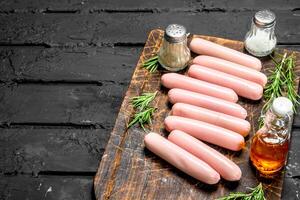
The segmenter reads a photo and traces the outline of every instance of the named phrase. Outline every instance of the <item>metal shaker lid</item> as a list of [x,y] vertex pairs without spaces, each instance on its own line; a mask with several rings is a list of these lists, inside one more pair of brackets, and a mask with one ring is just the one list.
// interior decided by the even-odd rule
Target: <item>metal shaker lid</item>
[[293,104],[288,98],[284,97],[279,97],[275,99],[272,104],[272,111],[277,115],[283,117],[286,115],[291,115],[293,112]]
[[177,24],[169,24],[165,31],[165,35],[164,36],[167,41],[171,43],[176,43],[181,42],[186,39],[186,28],[184,26]]
[[268,10],[263,10],[256,12],[254,17],[253,20],[255,24],[261,27],[271,27],[274,23],[275,25],[275,21],[276,17],[274,13],[272,11]]

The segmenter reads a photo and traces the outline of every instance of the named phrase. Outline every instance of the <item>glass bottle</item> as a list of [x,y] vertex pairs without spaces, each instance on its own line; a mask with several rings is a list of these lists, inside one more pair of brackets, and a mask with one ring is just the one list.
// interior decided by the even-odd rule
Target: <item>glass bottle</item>
[[166,28],[162,45],[158,54],[158,60],[162,67],[170,71],[178,71],[184,69],[188,64],[190,60],[191,56],[190,51],[187,45],[187,36],[185,27],[181,25],[175,24],[171,24]]
[[253,165],[258,171],[260,175],[267,178],[275,176],[283,167],[285,165],[288,152],[289,141],[290,137],[290,128],[291,118],[293,111],[293,104],[288,98],[284,97],[277,97],[273,102],[270,109],[267,112],[265,117],[264,126],[260,129],[257,132],[253,137],[252,140],[250,152],[250,159]]
[[261,10],[263,11],[258,11],[253,18],[251,25],[250,31],[246,33],[244,44],[245,42],[245,47],[247,51],[251,54],[255,56],[260,57],[266,56],[272,53],[276,46],[277,40],[274,31],[276,22],[276,18],[274,13],[269,10]]

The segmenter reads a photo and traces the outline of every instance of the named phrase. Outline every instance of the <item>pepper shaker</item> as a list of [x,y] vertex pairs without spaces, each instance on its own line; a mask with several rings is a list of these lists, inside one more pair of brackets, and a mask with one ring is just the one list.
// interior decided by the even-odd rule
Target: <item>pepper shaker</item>
[[268,10],[261,10],[263,11],[258,11],[253,18],[250,31],[246,34],[245,39],[245,47],[247,51],[251,54],[255,56],[260,57],[266,56],[272,53],[276,46],[277,40],[274,31],[276,22],[276,18],[274,13],[272,11]]
[[176,24],[171,24],[166,28],[162,45],[158,54],[158,60],[162,67],[170,71],[178,71],[184,69],[188,64],[190,60],[191,56],[190,50],[189,49],[187,45],[187,36],[186,29],[184,26]]

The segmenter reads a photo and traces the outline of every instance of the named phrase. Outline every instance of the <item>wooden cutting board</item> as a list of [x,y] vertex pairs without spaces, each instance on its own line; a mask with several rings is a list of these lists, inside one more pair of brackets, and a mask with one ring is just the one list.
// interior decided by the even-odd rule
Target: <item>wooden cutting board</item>
[[[121,200],[125,199],[132,200],[147,199],[152,200],[197,199],[201,200],[208,199],[215,199],[235,191],[248,191],[248,187],[255,187],[259,181],[256,176],[255,171],[249,166],[249,155],[250,139],[258,128],[258,118],[260,114],[263,101],[251,101],[246,99],[240,98],[238,103],[244,107],[248,112],[247,120],[251,123],[252,129],[249,137],[246,138],[246,148],[239,152],[234,152],[213,146],[239,165],[242,171],[243,175],[239,182],[228,182],[222,179],[219,184],[212,186],[204,184],[181,172],[147,150],[144,146],[143,140],[146,133],[137,125],[127,130],[126,125],[134,114],[134,110],[130,103],[130,99],[145,92],[150,92],[159,91],[154,103],[158,109],[155,114],[151,130],[165,136],[169,135],[164,129],[163,121],[170,111],[171,106],[167,98],[167,89],[163,88],[160,83],[160,76],[167,72],[161,69],[157,72],[152,74],[145,70],[142,66],[143,61],[148,59],[158,52],[162,41],[163,31],[157,29],[150,32],[144,49],[135,70],[129,87],[125,96],[104,154],[94,181],[95,194],[97,199],[112,199]],[[282,174],[275,179],[270,181],[264,181],[263,183],[267,199],[275,200],[280,199],[284,175]],[[235,49],[239,51],[243,51],[243,42],[214,37],[195,35],[192,37],[200,37],[225,46]],[[267,73],[274,66],[269,58],[262,59],[263,67],[262,72]],[[297,73],[300,68],[300,63],[298,59],[297,63]],[[300,57],[300,52],[295,52],[298,58]]]

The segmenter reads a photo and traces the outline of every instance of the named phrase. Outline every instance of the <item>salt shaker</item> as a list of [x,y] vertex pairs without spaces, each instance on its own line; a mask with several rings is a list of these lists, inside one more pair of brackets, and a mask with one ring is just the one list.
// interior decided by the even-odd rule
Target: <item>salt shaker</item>
[[162,67],[170,71],[178,71],[183,69],[187,66],[189,61],[190,61],[191,55],[190,51],[187,45],[187,36],[186,29],[184,26],[176,24],[171,24],[166,28],[162,45],[158,54],[158,60]]
[[245,39],[245,47],[248,52],[255,56],[260,57],[266,56],[272,53],[275,48],[277,41],[274,31],[275,27],[276,19],[275,14],[269,10],[261,10],[263,11],[258,11],[253,18],[250,31],[246,34]]

